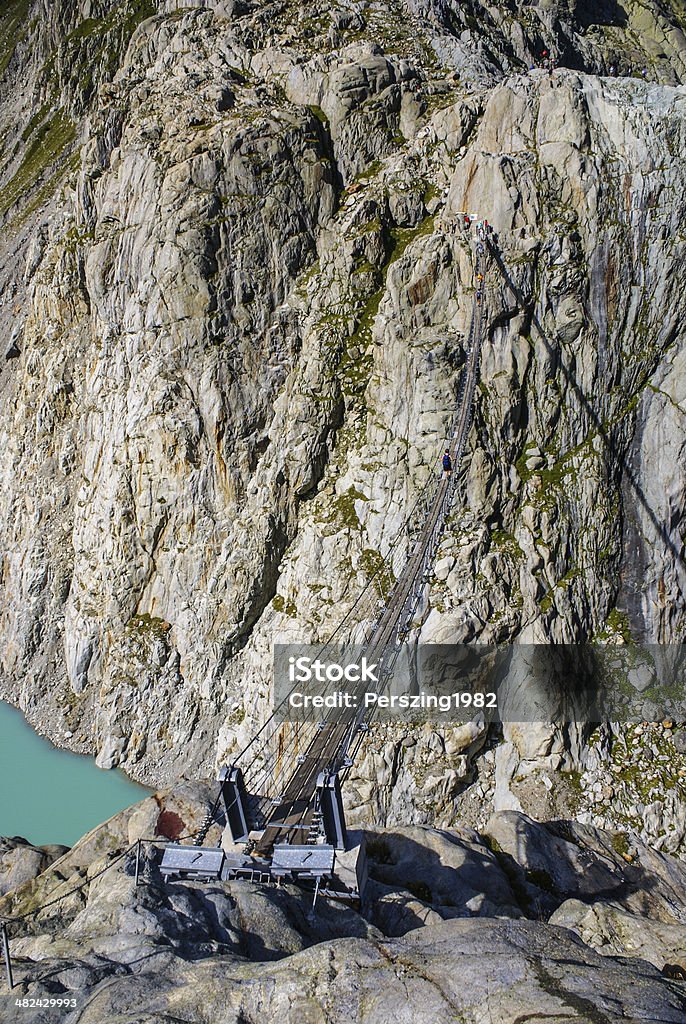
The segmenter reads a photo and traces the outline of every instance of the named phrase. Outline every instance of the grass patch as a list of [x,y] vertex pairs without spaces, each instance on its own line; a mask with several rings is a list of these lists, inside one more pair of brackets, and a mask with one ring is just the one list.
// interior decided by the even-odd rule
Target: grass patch
[[352,486],[342,495],[337,496],[334,502],[335,513],[343,528],[355,529],[357,530],[361,529],[360,521],[355,508],[355,501],[360,500],[367,501],[366,496]]
[[625,834],[620,832],[614,832],[610,834],[610,842],[613,850],[619,855],[623,857],[628,855],[629,847],[629,843]]
[[117,4],[102,18],[86,18],[66,37],[58,50],[53,52],[42,68],[45,81],[52,83],[56,91],[61,91],[70,97],[69,106],[79,111],[84,110],[100,82],[112,79],[121,64],[122,55],[138,25],[157,14],[157,5],[151,0],[125,0]]
[[556,589],[568,587],[572,581],[581,575],[582,571],[578,566],[569,570],[550,590],[540,601],[540,608],[543,613],[549,611],[552,606],[553,600],[553,594]]
[[142,636],[165,640],[171,628],[169,623],[157,616],[152,616],[148,613],[142,613],[133,616],[129,621],[126,628]]
[[26,142],[33,134],[46,120],[52,108],[52,104],[48,101],[35,113],[22,133],[22,141]]
[[358,174],[354,180],[356,182],[369,180],[370,179],[378,174],[382,167],[382,162],[378,159],[376,159],[370,163],[366,169]]
[[597,633],[594,638],[595,641],[602,641],[610,639],[619,635],[623,639],[625,644],[633,644],[633,639],[631,633],[629,622],[628,615],[615,607],[608,614],[604,628]]
[[398,260],[403,254],[411,242],[417,238],[422,236],[429,235],[433,232],[435,216],[431,215],[424,218],[418,226],[413,228],[395,228],[391,229],[390,234],[393,241],[393,245],[387,261],[389,265]]
[[362,552],[360,558],[360,566],[369,580],[374,579],[381,595],[384,599],[388,596],[395,582],[395,578],[383,558],[379,551],[371,548],[365,548]]
[[292,617],[296,616],[297,609],[295,604],[292,600],[287,600],[281,595],[275,595],[272,601],[272,607],[279,613]]
[[76,136],[75,125],[62,109],[40,127],[25,155],[20,166],[14,176],[0,191],[0,214],[4,214],[27,192],[36,184],[45,172],[74,140]]
[[492,547],[496,548],[504,553],[508,554],[517,559],[524,557],[524,552],[513,534],[507,531],[500,529],[496,529],[492,531],[490,536]]
[[312,113],[322,125],[328,129],[329,124],[329,120],[323,110],[319,106],[315,105],[309,105],[309,109]]
[[0,76],[3,75],[12,59],[16,48],[19,43],[23,39],[27,29],[25,23],[30,5],[30,0],[5,0],[3,8],[0,12]]

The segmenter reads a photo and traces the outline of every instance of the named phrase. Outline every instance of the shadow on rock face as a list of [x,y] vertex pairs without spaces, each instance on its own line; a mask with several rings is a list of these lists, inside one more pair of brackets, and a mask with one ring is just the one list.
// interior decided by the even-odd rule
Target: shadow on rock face
[[625,28],[628,24],[628,18],[627,13],[623,6],[615,0],[577,0],[573,14],[574,18],[583,29],[596,25],[601,25]]
[[537,822],[519,813],[507,811],[493,815],[485,830],[485,836],[499,863],[509,879],[526,916],[547,920],[567,899],[577,899],[588,903],[611,902],[631,912],[666,922],[686,922],[686,873],[679,862],[639,844],[636,858],[627,858],[622,849],[621,837],[570,821]]
[[509,881],[494,855],[475,833],[468,831],[452,831],[408,826],[402,830],[367,833],[367,851],[369,860],[371,920],[387,935],[397,936],[424,925],[455,917],[496,916],[521,917],[522,913]]

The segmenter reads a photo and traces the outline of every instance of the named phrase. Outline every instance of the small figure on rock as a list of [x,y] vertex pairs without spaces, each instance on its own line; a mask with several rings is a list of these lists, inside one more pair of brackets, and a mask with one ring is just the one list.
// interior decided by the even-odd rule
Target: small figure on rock
[[452,462],[449,451],[450,450],[446,449],[442,459],[443,472],[446,477],[450,477],[452,474]]

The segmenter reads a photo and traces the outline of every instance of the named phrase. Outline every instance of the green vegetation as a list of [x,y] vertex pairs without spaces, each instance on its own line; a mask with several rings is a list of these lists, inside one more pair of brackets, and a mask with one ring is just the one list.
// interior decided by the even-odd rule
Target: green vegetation
[[74,253],[78,250],[79,246],[85,242],[89,242],[93,240],[95,236],[94,231],[79,231],[77,227],[72,227],[67,232],[63,243],[65,252]]
[[355,501],[360,500],[367,501],[366,496],[352,486],[351,486],[345,494],[337,496],[334,502],[335,515],[342,524],[343,528],[355,529],[359,530],[361,526],[355,507]]
[[[366,390],[373,362],[372,356],[367,354],[366,350],[371,340],[373,326],[384,293],[387,273],[391,265],[399,259],[414,239],[431,233],[433,229],[434,217],[429,215],[417,227],[406,229],[394,229],[390,230],[391,246],[387,253],[385,262],[378,272],[381,278],[380,287],[369,297],[360,313],[356,330],[349,339],[340,364],[340,373],[343,380],[343,393],[360,394]],[[356,357],[352,355],[356,348],[361,348],[362,354]]]
[[38,128],[43,125],[52,109],[52,103],[46,102],[33,116],[22,133],[22,140],[27,141]]
[[286,615],[293,618],[296,614],[297,610],[295,603],[291,600],[287,600],[281,595],[275,595],[272,601],[272,607],[278,612]]
[[[4,215],[18,201],[45,179],[31,201],[30,207],[23,211],[21,219],[50,197],[65,174],[74,168],[71,162],[62,164],[60,159],[76,138],[75,126],[67,108],[55,109],[55,99],[61,93],[71,95],[70,107],[77,109],[88,100],[97,84],[96,80],[111,78],[119,66],[122,54],[137,26],[158,11],[154,0],[122,0],[102,19],[86,18],[67,36],[58,52],[53,52],[41,70],[40,82],[44,97],[48,97],[23,130],[22,139],[28,146],[20,165],[13,176],[0,191],[0,215]],[[0,14],[0,74],[7,68],[16,47],[29,29],[25,24],[30,4],[29,0],[9,0]],[[54,165],[54,171],[46,178],[46,172]]]
[[357,182],[366,181],[377,175],[381,169],[382,165],[380,159],[376,159],[370,163],[366,169],[359,174],[357,176],[354,180]]
[[496,548],[502,552],[508,554],[517,559],[524,557],[524,552],[513,534],[501,529],[496,529],[491,532],[490,538],[492,547]]
[[246,712],[245,707],[241,705],[235,708],[226,718],[226,726],[238,727],[243,722],[246,716]]
[[152,616],[148,613],[142,613],[133,616],[127,624],[127,629],[143,637],[148,637],[158,639],[166,640],[168,634],[171,626],[168,622],[156,616]]
[[[355,341],[364,341],[368,343],[361,347],[349,343],[341,359],[339,366],[339,377],[343,394],[348,396],[361,395],[365,392],[368,384],[373,364],[372,354],[367,352],[367,345],[371,338],[371,328],[376,312],[365,312],[354,337]],[[380,296],[374,308],[378,311]]]
[[374,579],[380,594],[385,599],[388,595],[395,581],[395,579],[390,569],[386,564],[380,552],[371,548],[365,548],[362,552],[360,558],[360,566],[369,579]]
[[613,850],[621,856],[627,856],[629,849],[629,844],[626,835],[620,832],[614,832],[610,834],[610,840]]
[[574,567],[567,572],[550,590],[540,601],[540,608],[543,613],[549,611],[552,606],[553,600],[553,595],[555,590],[568,587],[574,579],[582,575],[582,570],[578,567]]
[[382,228],[380,218],[378,213],[374,218],[359,228],[359,235],[369,234],[382,231]]
[[428,120],[434,113],[447,108],[455,106],[460,97],[458,90],[453,88],[442,91],[438,91],[422,95],[422,102],[424,117]]
[[138,24],[158,13],[155,0],[122,0],[103,19],[88,18],[81,22],[66,38],[59,54],[53,54],[42,68],[46,80],[54,86],[54,92],[66,87],[73,98],[74,107],[79,107],[88,101],[99,81],[111,79],[119,67],[122,56]]
[[440,195],[440,191],[434,183],[430,182],[425,186],[422,199],[425,205],[426,205]]
[[26,32],[25,22],[30,6],[30,0],[5,0],[3,8],[0,12],[0,76],[4,74],[14,54],[16,47],[23,38]]
[[0,214],[5,214],[14,203],[37,183],[43,174],[75,139],[76,135],[74,124],[64,111],[60,110],[40,127],[27,151],[21,164],[14,176],[0,191]]
[[609,613],[607,617],[605,627],[596,634],[594,638],[595,641],[604,641],[620,635],[626,644],[633,643],[627,614],[618,610],[617,608],[613,608]]
[[329,124],[329,120],[324,112],[319,106],[313,105],[309,105],[309,108],[312,113],[322,125],[328,128]]
[[53,195],[60,183],[68,174],[74,172],[80,164],[80,153],[78,149],[70,158],[63,162],[56,163],[50,176],[37,190],[33,195],[31,201],[23,209],[20,215],[14,221],[16,227],[20,225]]
[[570,809],[575,813],[582,808],[582,801],[584,797],[583,787],[581,781],[581,771],[573,770],[568,772],[564,772],[562,776],[568,783],[570,794]]
[[[515,467],[523,484],[535,478],[539,483],[537,497],[531,499],[540,507],[551,511],[556,507],[558,497],[565,487],[576,480],[580,470],[574,463],[585,458],[598,457],[594,447],[596,439],[601,433],[597,430],[591,430],[579,444],[561,453],[554,440],[544,449],[534,439],[528,442],[519,458],[515,461]],[[540,447],[542,464],[541,468],[528,468],[526,464],[532,453]]]
[[101,20],[89,18],[81,22],[74,31],[67,36],[67,41],[71,41],[88,38],[101,28],[102,22]]
[[[645,763],[638,762],[632,763],[629,759],[630,753],[628,746],[630,741],[627,736],[627,747],[622,753],[613,749],[612,760],[619,770],[613,773],[613,784],[616,789],[623,785],[629,793],[635,794],[640,802],[647,804],[657,799],[664,799],[664,793],[674,789],[682,783],[673,764],[660,763],[660,756],[673,757],[674,748],[658,735],[651,735],[651,742],[659,753],[655,763],[660,766],[658,778],[652,778],[650,773],[646,772]],[[627,816],[625,820],[629,828],[640,829],[643,821],[638,817],[631,818]],[[638,750],[642,749],[641,744],[637,741]]]
[[411,242],[419,237],[430,235],[433,231],[435,218],[433,214],[424,218],[417,227],[411,228],[397,228],[391,229],[390,234],[393,240],[393,246],[389,254],[386,267],[398,260],[403,254]]
[[157,13],[157,5],[154,0],[124,0],[105,20],[105,24],[109,26],[118,21],[121,26],[124,35],[129,38],[140,24]]

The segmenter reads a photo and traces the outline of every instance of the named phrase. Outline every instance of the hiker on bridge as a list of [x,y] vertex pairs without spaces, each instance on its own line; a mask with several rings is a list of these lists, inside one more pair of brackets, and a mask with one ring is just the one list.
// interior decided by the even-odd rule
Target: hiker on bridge
[[450,477],[452,474],[452,462],[449,451],[450,450],[446,449],[442,459],[443,472],[446,477]]

